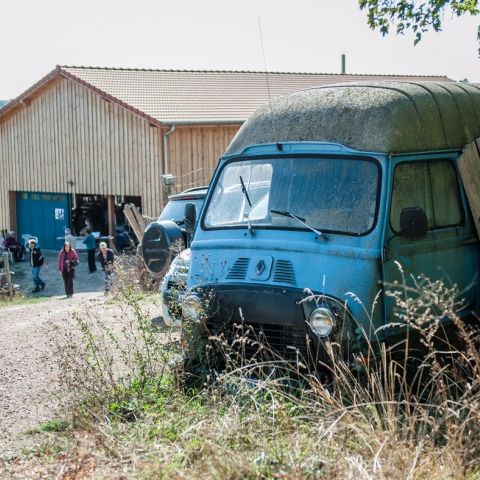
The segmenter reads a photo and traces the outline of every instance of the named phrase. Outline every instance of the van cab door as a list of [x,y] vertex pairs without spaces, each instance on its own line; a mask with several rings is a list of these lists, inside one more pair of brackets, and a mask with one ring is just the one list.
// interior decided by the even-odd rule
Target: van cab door
[[[383,271],[385,291],[395,289],[394,282],[404,283],[412,287],[422,274],[432,280],[441,280],[448,286],[457,285],[465,304],[464,315],[476,308],[476,281],[478,273],[477,241],[471,217],[460,185],[454,158],[423,158],[413,160],[392,159],[390,202],[384,240]],[[403,208],[422,208],[425,213],[428,225],[428,230],[423,238],[413,240],[406,237],[401,231],[400,218]],[[387,295],[385,299],[385,323],[399,322],[394,313],[394,300]]]

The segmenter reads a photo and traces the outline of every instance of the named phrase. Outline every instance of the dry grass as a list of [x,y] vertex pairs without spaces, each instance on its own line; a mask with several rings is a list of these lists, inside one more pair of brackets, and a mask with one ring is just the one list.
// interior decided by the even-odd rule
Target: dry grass
[[143,295],[150,292],[154,292],[158,291],[158,281],[153,278],[146,267],[142,258],[136,255],[122,253],[115,258],[115,272],[112,284],[112,289],[114,294],[118,295],[119,299],[123,301],[125,291],[135,292],[140,295]]
[[[120,332],[112,332],[104,319],[77,317],[78,330],[59,350],[64,382],[71,395],[71,429],[57,434],[63,443],[68,434],[69,447],[48,464],[59,478],[84,478],[88,476],[114,478],[266,478],[435,479],[480,479],[480,361],[474,336],[458,319],[458,291],[420,277],[414,289],[397,288],[391,291],[396,301],[399,325],[418,333],[427,353],[412,372],[408,358],[394,359],[383,344],[368,343],[361,370],[353,370],[350,364],[333,356],[326,366],[331,372],[328,385],[311,371],[300,369],[298,363],[286,363],[273,354],[261,364],[238,359],[238,349],[219,336],[211,340],[208,347],[225,354],[223,370],[205,369],[195,387],[186,388],[179,367],[181,355],[177,336],[153,329],[136,292],[130,288],[119,288],[117,294],[125,306],[125,323]],[[441,329],[442,317],[449,317],[463,341],[461,350],[451,347],[438,351],[435,340]]]

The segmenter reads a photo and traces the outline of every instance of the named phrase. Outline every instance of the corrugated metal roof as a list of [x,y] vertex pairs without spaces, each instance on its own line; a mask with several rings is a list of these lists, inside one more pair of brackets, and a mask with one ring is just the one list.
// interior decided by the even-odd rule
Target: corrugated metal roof
[[167,70],[124,69],[89,67],[60,66],[57,71],[80,81],[114,98],[151,118],[163,123],[172,124],[191,123],[242,123],[259,107],[268,102],[269,96],[273,98],[314,87],[332,83],[385,80],[451,81],[446,76],[433,76],[369,75],[274,72],[224,71],[189,71]]

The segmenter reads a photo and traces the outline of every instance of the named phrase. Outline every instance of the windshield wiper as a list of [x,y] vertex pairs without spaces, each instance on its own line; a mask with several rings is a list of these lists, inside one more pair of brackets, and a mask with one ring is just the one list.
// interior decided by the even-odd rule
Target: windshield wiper
[[[247,189],[243,180],[242,176],[240,174],[239,178],[241,183],[241,190],[245,197],[250,208],[252,208],[252,203],[249,196]],[[247,223],[248,231],[249,231],[252,236],[253,234],[253,230],[249,216],[250,213],[248,211],[247,218]]]
[[241,190],[242,192],[245,196],[249,206],[252,207],[252,204],[247,190],[244,182],[242,176],[239,176],[239,177],[241,184]]
[[294,219],[302,225],[313,232],[319,237],[325,236],[324,235],[324,234],[318,230],[311,226],[306,223],[306,219],[303,218],[296,215],[289,211],[287,211],[271,209],[270,212],[273,214],[275,214],[287,217]]

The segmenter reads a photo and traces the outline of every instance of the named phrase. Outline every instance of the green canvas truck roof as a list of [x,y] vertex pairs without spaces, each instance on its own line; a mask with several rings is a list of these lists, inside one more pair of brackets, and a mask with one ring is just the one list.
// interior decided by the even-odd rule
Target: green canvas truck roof
[[339,143],[354,150],[392,154],[414,152],[459,149],[480,136],[480,85],[460,82],[399,82],[386,81],[371,83],[337,84],[310,89],[275,99],[257,110],[243,125],[227,149],[227,154],[239,153],[248,146],[259,144],[296,141],[314,141]]

